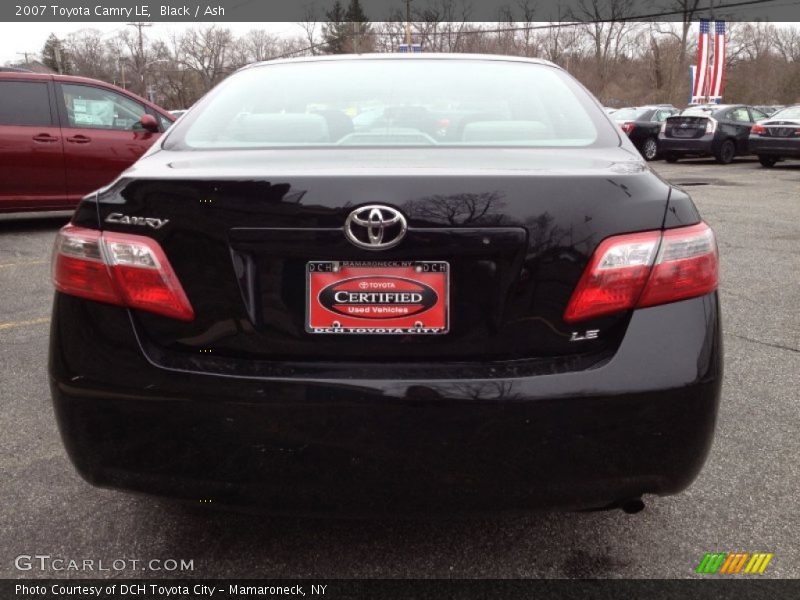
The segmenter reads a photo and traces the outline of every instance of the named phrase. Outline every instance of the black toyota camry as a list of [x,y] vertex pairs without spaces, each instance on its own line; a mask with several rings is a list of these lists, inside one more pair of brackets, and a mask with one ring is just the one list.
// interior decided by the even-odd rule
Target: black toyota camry
[[55,287],[49,370],[55,410],[67,450],[80,473],[93,484],[218,505],[259,505],[273,511],[339,513],[617,507],[638,511],[643,494],[675,494],[698,474],[712,442],[722,372],[715,237],[687,195],[651,172],[631,143],[578,81],[553,64],[520,58],[424,54],[320,57],[255,64],[231,76],[192,108],[149,152],[114,182],[85,198],[54,244],[53,272]]
[[800,159],[800,105],[795,105],[780,110],[767,119],[761,121],[751,128],[749,140],[749,148],[750,152],[757,155],[760,162],[764,167],[772,167],[778,162],[786,158]]

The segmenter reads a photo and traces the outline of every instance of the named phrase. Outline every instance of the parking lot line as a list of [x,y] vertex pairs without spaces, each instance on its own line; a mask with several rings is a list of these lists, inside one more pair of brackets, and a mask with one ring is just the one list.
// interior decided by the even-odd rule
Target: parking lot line
[[0,331],[13,328],[48,323],[51,321],[50,317],[43,317],[41,318],[32,319],[28,320],[7,322],[5,323],[0,323]]
[[20,266],[36,265],[49,263],[49,260],[43,259],[41,260],[32,260],[13,263],[4,263],[0,264],[0,269],[4,268]]

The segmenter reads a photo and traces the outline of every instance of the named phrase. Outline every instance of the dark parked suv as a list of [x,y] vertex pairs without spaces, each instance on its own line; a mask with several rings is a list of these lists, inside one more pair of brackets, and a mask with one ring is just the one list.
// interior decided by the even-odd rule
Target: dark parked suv
[[[54,244],[55,287],[49,370],[55,410],[67,450],[79,471],[94,484],[223,505],[260,504],[277,511],[380,512],[612,507],[640,510],[642,494],[674,494],[689,485],[701,468],[713,439],[722,372],[715,236],[687,195],[647,169],[633,145],[582,86],[561,68],[541,60],[476,55],[383,54],[278,60],[246,67],[221,83],[173,126],[157,147],[109,186],[85,198]],[[422,113],[428,107],[452,111],[460,132],[440,137],[422,120],[349,122],[366,111],[399,114]]]
[[114,180],[118,174],[134,163],[174,120],[170,114],[152,103],[115,86],[88,78],[9,71],[0,73],[0,212],[70,209],[75,207],[82,196]]
[[735,156],[748,154],[748,140],[751,128],[757,120],[763,119],[767,116],[755,108],[743,105],[723,105],[711,104],[690,107],[682,111],[679,115],[670,117],[662,124],[659,136],[659,147],[664,158],[669,162],[674,162],[683,157],[696,157],[713,156],[717,162],[724,164],[732,162]]

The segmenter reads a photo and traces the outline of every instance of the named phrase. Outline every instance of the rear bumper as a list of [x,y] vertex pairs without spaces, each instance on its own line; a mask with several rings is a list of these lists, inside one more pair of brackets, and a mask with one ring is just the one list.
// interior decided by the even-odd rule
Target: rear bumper
[[[669,494],[685,489],[698,473],[712,443],[721,379],[721,352],[717,296],[713,295],[635,312],[621,346],[611,359],[591,370],[523,378],[407,380],[390,379],[393,365],[376,366],[376,379],[351,380],[232,378],[162,369],[144,358],[124,310],[57,295],[51,342],[51,388],[58,422],[70,457],[83,476],[94,484],[223,505],[263,505],[274,511],[383,513],[389,511],[479,510],[600,507],[646,493]],[[86,340],[75,334],[74,323],[91,315],[104,320],[85,323]]]
[[659,150],[661,154],[671,154],[683,156],[712,156],[716,148],[713,140],[713,136],[705,136],[701,138],[691,139],[671,138],[660,135],[658,140]]
[[792,157],[796,158],[800,157],[800,138],[791,139],[783,138],[765,138],[760,136],[749,138],[748,148],[751,153],[759,155],[765,155],[783,157]]

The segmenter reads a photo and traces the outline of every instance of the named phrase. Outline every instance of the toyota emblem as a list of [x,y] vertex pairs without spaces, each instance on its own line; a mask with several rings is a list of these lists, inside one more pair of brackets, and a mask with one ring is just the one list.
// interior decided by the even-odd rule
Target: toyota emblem
[[345,221],[344,230],[345,235],[350,242],[359,247],[370,250],[382,250],[394,247],[401,242],[407,232],[407,222],[404,216],[396,209],[383,205],[368,205],[356,209],[351,212]]

